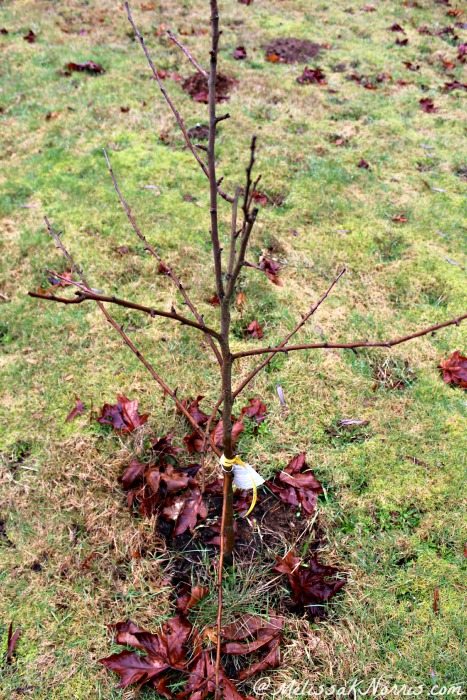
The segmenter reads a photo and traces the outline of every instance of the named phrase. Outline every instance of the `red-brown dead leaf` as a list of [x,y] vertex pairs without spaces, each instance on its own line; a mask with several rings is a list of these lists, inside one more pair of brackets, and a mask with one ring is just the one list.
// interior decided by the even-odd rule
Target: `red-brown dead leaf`
[[431,98],[423,98],[419,100],[419,104],[422,111],[426,113],[434,113],[438,111],[438,109]]
[[142,685],[152,680],[169,669],[184,670],[189,662],[186,655],[188,641],[192,631],[192,625],[180,614],[165,623],[158,634],[154,634],[141,629],[131,621],[117,623],[113,627],[116,632],[115,643],[126,646],[131,646],[147,653],[143,656],[131,651],[124,651],[100,660],[103,665],[120,675],[121,680],[119,686],[123,688],[136,683]]
[[211,297],[207,298],[206,301],[207,303],[213,306],[219,306],[220,304],[220,300],[216,292]]
[[359,168],[369,170],[371,169],[369,164],[366,160],[362,158],[358,163],[357,166]]
[[282,281],[279,277],[279,272],[281,269],[280,263],[272,259],[266,255],[262,255],[259,261],[259,265],[260,269],[264,271],[270,281],[279,286],[282,286]]
[[280,651],[280,638],[276,637],[267,645],[267,654],[258,661],[254,663],[250,666],[240,671],[238,675],[238,680],[244,680],[258,673],[276,668],[281,664]]
[[65,70],[69,72],[84,72],[93,75],[99,75],[105,73],[105,69],[99,64],[93,61],[85,61],[87,62],[80,63],[70,62],[65,65]]
[[23,36],[23,39],[29,43],[35,43],[37,36],[34,32],[33,30],[29,29],[29,30],[26,35]]
[[444,92],[450,92],[456,90],[467,90],[467,83],[461,83],[461,82],[457,80],[452,80],[454,81],[447,82],[444,84],[443,89]]
[[267,412],[267,408],[265,404],[257,397],[249,399],[249,405],[242,408],[241,412],[241,416],[245,416],[253,420],[258,424],[262,423],[265,420]]
[[264,334],[261,326],[257,320],[253,320],[247,327],[245,332],[248,337],[258,339],[262,339]]
[[131,400],[121,394],[117,398],[117,403],[113,405],[105,403],[101,410],[101,414],[97,419],[98,423],[111,425],[114,430],[123,434],[132,432],[147,422],[149,414],[139,415],[138,410],[139,400]]
[[247,54],[246,50],[244,46],[239,46],[234,49],[233,54],[233,58],[237,60],[243,60],[247,58]]
[[297,605],[305,608],[313,617],[322,617],[324,612],[323,604],[330,600],[346,583],[346,579],[338,577],[342,574],[337,568],[321,564],[315,554],[310,558],[306,566],[296,557],[295,552],[291,551],[283,558],[278,557],[274,570],[287,575],[292,592],[292,597]]
[[11,621],[8,629],[7,642],[7,646],[5,658],[6,664],[11,664],[13,661],[17,644],[21,634],[20,628],[13,631],[13,623]]
[[394,32],[398,32],[405,33],[405,31],[401,25],[397,23],[394,23],[389,27],[390,31]]
[[210,589],[206,586],[196,585],[183,593],[177,598],[176,603],[177,610],[182,613],[185,613],[196,605],[208,595]]
[[296,79],[299,84],[309,84],[326,85],[326,78],[324,72],[321,68],[313,68],[305,67],[301,76]]
[[246,305],[247,299],[245,292],[241,291],[239,291],[236,296],[236,300],[235,303],[237,308],[241,313]]
[[166,500],[166,504],[162,510],[163,517],[167,519],[175,521],[174,536],[179,536],[188,530],[192,532],[197,523],[198,516],[202,520],[207,517],[207,509],[202,497],[200,489],[196,484],[194,486],[180,494]]
[[[212,433],[212,437],[214,442],[217,447],[221,448],[223,444],[223,423],[221,419],[215,428]],[[232,440],[234,445],[236,443],[240,435],[244,429],[244,424],[242,420],[235,420],[232,426]]]
[[75,419],[78,415],[82,415],[85,410],[85,406],[79,397],[75,397],[75,406],[71,409],[66,418],[64,422],[69,422]]
[[265,206],[270,203],[270,199],[267,194],[258,190],[253,190],[251,195],[254,202],[262,206]]
[[406,214],[402,213],[398,213],[400,214],[397,214],[392,217],[392,221],[395,223],[407,223],[408,221]]
[[439,615],[440,609],[440,598],[439,587],[435,587],[433,593],[433,612],[437,615]]
[[199,406],[200,401],[204,398],[201,394],[195,399],[185,399],[181,402],[183,406],[199,427],[206,424],[209,418],[209,416],[200,409]]
[[59,274],[50,272],[47,277],[50,284],[55,287],[67,287],[73,285],[73,274],[71,270],[67,270]]
[[445,360],[441,361],[439,367],[441,371],[443,379],[445,383],[455,385],[465,389],[467,389],[467,357],[463,356],[460,352],[456,350]]
[[292,459],[284,470],[276,475],[273,479],[267,482],[272,491],[284,502],[292,506],[296,507],[300,506],[306,516],[312,515],[315,510],[318,496],[323,490],[320,483],[308,468],[305,453],[301,453]]

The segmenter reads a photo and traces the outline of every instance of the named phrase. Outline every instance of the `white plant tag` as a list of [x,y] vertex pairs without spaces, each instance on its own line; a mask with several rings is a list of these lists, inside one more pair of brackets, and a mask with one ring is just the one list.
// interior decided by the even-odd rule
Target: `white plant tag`
[[263,484],[264,480],[261,476],[251,465],[245,463],[242,466],[238,465],[233,465],[233,482],[236,487],[243,490],[251,490]]

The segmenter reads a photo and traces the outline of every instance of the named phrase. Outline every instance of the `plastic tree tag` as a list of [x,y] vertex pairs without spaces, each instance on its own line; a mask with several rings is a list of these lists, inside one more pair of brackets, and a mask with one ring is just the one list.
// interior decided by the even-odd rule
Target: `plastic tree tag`
[[233,482],[236,487],[243,490],[251,490],[256,488],[264,483],[264,480],[258,472],[250,465],[244,462],[243,465],[238,465],[234,464],[233,469]]

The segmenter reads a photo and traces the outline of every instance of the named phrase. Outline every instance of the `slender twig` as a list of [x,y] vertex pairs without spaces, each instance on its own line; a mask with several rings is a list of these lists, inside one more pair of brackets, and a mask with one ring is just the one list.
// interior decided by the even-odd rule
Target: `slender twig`
[[216,2],[211,2],[211,11],[212,41],[210,55],[210,69],[208,81],[209,94],[208,98],[209,126],[208,149],[207,153],[208,159],[208,171],[210,195],[210,210],[211,236],[217,293],[219,300],[223,301],[224,293],[222,270],[221,250],[219,240],[218,221],[217,200],[218,190],[216,172],[216,158],[215,154],[216,134],[216,94],[217,62],[219,35],[219,29],[218,24],[219,20]]
[[219,340],[221,335],[215,330],[184,317],[174,312],[168,312],[143,305],[113,296],[110,296],[85,290],[81,290],[76,293],[76,298],[61,297],[45,292],[28,292],[29,296],[49,301],[57,302],[65,304],[79,304],[88,301],[92,301],[104,303],[109,303],[148,314],[152,317],[162,317],[180,322],[182,325],[186,325],[194,328]]
[[[182,403],[178,398],[176,394],[160,376],[151,364],[138,349],[123,329],[108,312],[104,305],[101,301],[95,301],[97,305],[107,320],[120,336],[124,342],[146,368],[152,377],[161,387],[165,394],[169,395],[175,403],[179,411],[185,416],[197,433],[204,438],[204,432],[196,422]],[[82,269],[76,262],[63,243],[59,234],[55,232],[48,219],[45,218],[47,229],[54,241],[56,246],[68,261],[72,269],[80,278],[83,284],[89,289],[90,287]],[[220,451],[211,439],[211,447],[216,454],[220,456]]]
[[286,353],[299,350],[322,349],[355,349],[369,347],[376,347],[389,348],[411,340],[437,331],[443,328],[453,325],[458,325],[467,318],[467,313],[458,317],[420,330],[410,334],[383,341],[355,341],[344,343],[330,342],[306,344],[278,346],[271,348],[261,348],[235,353],[232,355],[233,361],[244,357],[281,352]]
[[167,35],[182,51],[198,72],[202,74],[207,80],[208,74],[206,70],[201,66],[184,44],[183,45],[176,36],[171,30],[167,30]]
[[250,214],[244,230],[241,236],[240,245],[236,263],[230,279],[229,281],[227,293],[229,300],[232,300],[236,282],[244,263],[245,256],[251,235],[258,213],[258,209],[254,208]]
[[246,184],[244,193],[243,206],[244,221],[247,222],[249,218],[250,198],[250,191],[252,194],[253,191],[251,187],[252,179],[252,173],[255,161],[255,153],[257,137],[253,134],[250,145],[250,159],[246,171]]
[[240,188],[237,188],[235,193],[234,200],[232,205],[231,228],[229,258],[227,276],[227,280],[230,281],[233,271],[235,260],[236,251],[237,229],[237,220],[238,202],[240,194]]
[[[143,244],[145,248],[152,256],[158,260],[166,274],[178,289],[188,307],[200,324],[204,326],[204,320],[193,303],[179,277],[170,266],[165,263],[156,248],[149,243],[138,224],[130,206],[123,194],[120,188],[107,153],[106,149],[103,150],[108,169],[115,191],[129,221],[136,235]],[[219,364],[222,364],[222,357],[217,347],[210,337],[206,335],[208,342]]]
[[[133,29],[135,36],[139,43],[143,51],[149,66],[163,96],[172,112],[181,131],[187,146],[192,153],[197,162],[206,176],[209,177],[208,169],[206,165],[199,156],[188,134],[183,118],[170,97],[155,66],[147,48],[143,37],[139,31],[133,19],[128,1],[124,5],[127,13],[128,19]],[[233,198],[220,188],[218,187],[219,195],[228,202],[232,202]]]
[[[279,345],[279,347],[285,346],[289,341],[306,323],[315,313],[327,298],[335,286],[346,271],[344,267],[333,280],[327,289],[317,301],[310,307],[308,311],[297,324],[294,328],[283,340]],[[274,354],[270,354],[269,356],[252,370],[250,372],[240,384],[234,389],[233,394],[234,400],[243,390],[253,379],[256,375],[272,361]]]

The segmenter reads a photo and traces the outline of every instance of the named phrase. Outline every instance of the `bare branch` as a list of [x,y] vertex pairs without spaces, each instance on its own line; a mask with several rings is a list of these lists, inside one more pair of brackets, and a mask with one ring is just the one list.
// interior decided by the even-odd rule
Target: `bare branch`
[[182,51],[198,72],[202,74],[207,80],[208,77],[208,73],[198,62],[193,56],[187,48],[183,45],[172,31],[168,29],[167,34],[168,36]]
[[180,322],[183,325],[187,325],[213,337],[220,340],[220,334],[214,330],[180,315],[175,312],[168,312],[150,307],[112,296],[100,294],[84,289],[77,292],[75,298],[60,297],[53,294],[34,292],[28,292],[28,295],[35,298],[67,304],[79,304],[85,301],[92,301],[104,303],[109,303],[148,314],[152,317],[162,317]]
[[[145,358],[122,328],[108,312],[102,302],[96,301],[97,305],[107,320],[118,333],[124,342],[146,368],[152,377],[161,387],[165,394],[169,395],[175,403],[178,409],[187,419],[198,434],[204,438],[204,432],[192,417],[181,401],[178,398],[176,394],[160,376],[149,361]],[[90,287],[85,277],[82,269],[75,261],[64,245],[58,233],[54,231],[48,219],[44,218],[49,233],[60,250],[68,261],[71,267],[80,277],[83,284],[88,288]],[[220,456],[220,451],[211,439],[211,446],[216,455]]]
[[231,229],[230,242],[229,259],[227,277],[227,279],[229,282],[232,276],[235,259],[236,248],[237,232],[237,220],[238,202],[240,194],[240,188],[237,188],[235,193],[234,200],[232,206]]
[[249,213],[247,222],[241,236],[240,247],[238,254],[236,263],[227,288],[227,297],[231,300],[235,289],[235,285],[239,274],[244,264],[245,256],[253,227],[256,221],[258,210],[256,207]]
[[252,182],[252,171],[254,166],[255,160],[255,156],[256,142],[257,138],[256,135],[253,135],[250,145],[250,159],[246,171],[246,184],[244,194],[243,211],[244,217],[244,221],[247,222],[249,218],[250,198],[250,193],[252,190],[251,186]]
[[[310,308],[300,321],[288,335],[284,339],[279,345],[278,347],[284,347],[289,341],[306,323],[309,319],[318,309],[327,298],[346,271],[344,267],[333,280],[327,289],[322,295]],[[269,356],[253,369],[241,383],[237,386],[233,392],[233,398],[235,399],[260,371],[270,363],[275,355],[275,353],[271,353]]]
[[232,355],[233,361],[245,357],[270,353],[274,354],[278,352],[286,353],[299,350],[324,349],[355,349],[369,347],[369,348],[376,347],[389,348],[411,340],[437,331],[443,328],[453,325],[458,325],[467,318],[467,313],[456,318],[437,324],[431,326],[407,335],[384,341],[355,341],[347,343],[341,343],[331,342],[307,344],[278,346],[271,348],[261,348],[253,350],[239,352]]
[[[130,8],[129,3],[125,1],[124,5],[127,13],[128,19],[133,29],[136,38],[141,46],[153,75],[161,91],[163,96],[172,112],[181,131],[187,146],[192,153],[195,159],[207,177],[209,177],[208,168],[198,154],[189,136],[183,119],[169,95],[160,77],[147,48],[143,37],[139,31],[133,19]],[[219,195],[228,202],[232,202],[233,198],[218,187]]]
[[210,69],[208,81],[209,94],[208,101],[209,121],[208,154],[208,171],[210,195],[210,207],[211,235],[217,294],[222,304],[224,293],[222,274],[221,250],[219,241],[218,220],[217,203],[218,187],[216,173],[216,156],[215,152],[216,134],[216,95],[217,61],[219,38],[219,19],[216,1],[211,1],[211,34]]
[[[180,279],[172,269],[172,268],[165,263],[158,252],[149,242],[141,230],[133,214],[133,213],[120,188],[107,153],[105,149],[103,150],[109,173],[119,200],[132,227],[135,233],[144,246],[147,251],[156,258],[163,267],[165,272],[180,292],[186,304],[200,325],[204,326],[204,322],[203,318],[193,303]],[[222,358],[217,346],[207,334],[207,339],[216,358],[220,365],[222,362]]]

